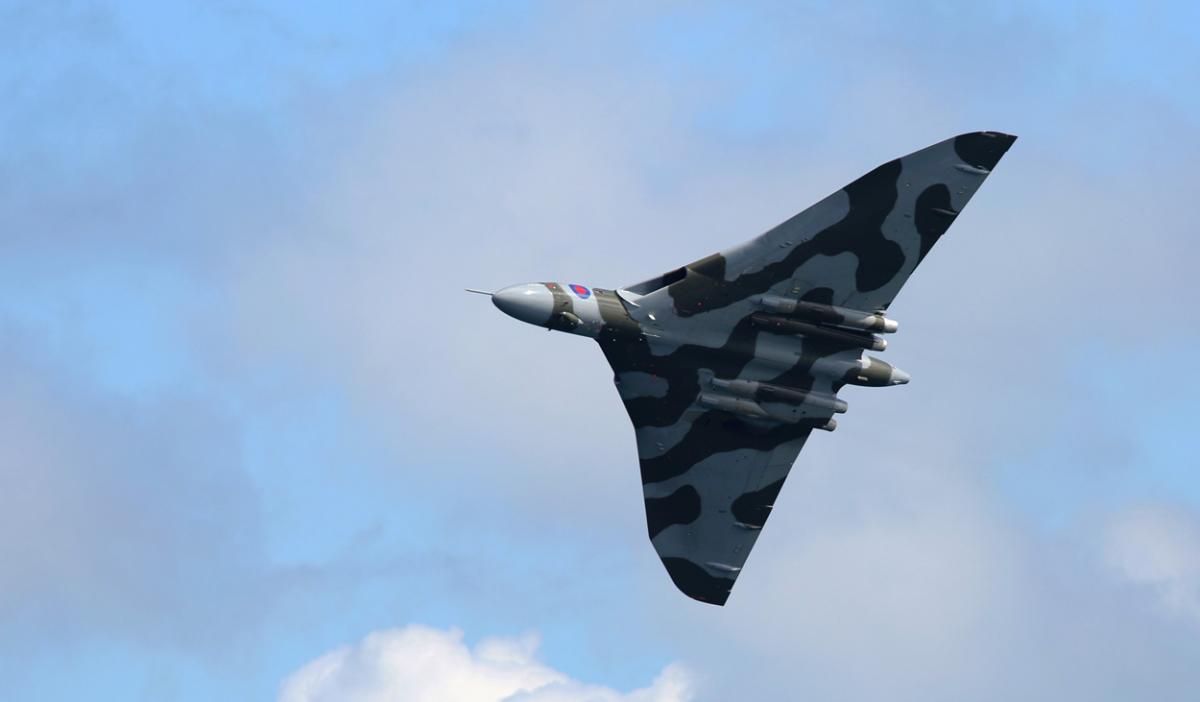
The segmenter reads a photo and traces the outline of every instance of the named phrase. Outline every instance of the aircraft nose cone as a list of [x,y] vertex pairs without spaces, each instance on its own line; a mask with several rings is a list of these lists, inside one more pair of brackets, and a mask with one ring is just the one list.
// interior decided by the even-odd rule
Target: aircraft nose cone
[[506,314],[521,321],[540,326],[546,325],[550,320],[554,307],[553,293],[543,284],[532,283],[509,286],[493,293],[492,300],[495,306]]
[[891,385],[907,384],[911,380],[911,376],[906,372],[899,369],[893,368],[890,380]]

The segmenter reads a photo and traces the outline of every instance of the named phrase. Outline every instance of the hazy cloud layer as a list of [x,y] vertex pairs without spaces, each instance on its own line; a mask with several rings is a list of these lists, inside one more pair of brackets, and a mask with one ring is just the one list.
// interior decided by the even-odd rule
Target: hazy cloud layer
[[[19,624],[0,635],[14,658],[81,639],[156,645],[204,659],[239,634],[272,665],[268,684],[339,642],[412,620],[461,625],[471,634],[532,628],[575,649],[571,665],[543,665],[527,650],[518,669],[547,680],[630,678],[677,658],[709,674],[696,698],[779,697],[930,699],[1185,699],[1198,685],[1196,484],[1181,419],[1196,416],[1196,388],[1177,349],[1196,340],[1192,172],[1199,150],[1197,106],[1184,89],[1198,50],[1167,21],[1082,8],[825,8],[787,4],[750,10],[676,6],[599,9],[541,8],[514,24],[463,32],[417,62],[373,56],[370,69],[333,77],[304,66],[302,47],[352,47],[258,29],[207,47],[220,61],[140,43],[121,13],[81,11],[55,35],[46,73],[7,75],[21,106],[0,113],[10,132],[32,134],[0,157],[2,314],[13,330],[0,349],[11,390],[1,399],[0,612]],[[903,326],[886,357],[915,376],[905,388],[844,391],[852,409],[835,434],[813,437],[726,609],[698,606],[675,593],[646,541],[631,431],[594,344],[520,325],[460,289],[551,279],[610,286],[639,280],[751,237],[882,162],[962,130],[1010,130],[1021,138],[893,307]],[[445,631],[408,629],[381,634],[308,665],[285,688],[320,693],[318,670],[330,669],[340,695],[408,679],[390,656],[419,634],[486,678],[491,664]],[[274,41],[294,48],[284,67],[237,51]],[[252,80],[221,82],[240,55]],[[47,30],[40,11],[18,44]]]
[[1200,526],[1193,513],[1156,506],[1145,506],[1130,510],[1108,526],[1105,552],[1108,560],[1129,582],[1153,589],[1161,599],[1162,605],[1168,612],[1192,619],[1200,626]]
[[[240,461],[238,427],[197,398],[181,394],[141,403],[109,396],[76,372],[50,361],[47,349],[16,330],[0,327],[0,374],[5,390],[0,396],[0,615],[11,624],[0,638],[0,651],[17,656],[27,648],[115,635],[153,646],[178,646],[206,652],[238,644],[242,633],[258,621],[265,582],[257,490]],[[31,627],[25,637],[16,638],[17,624]]]

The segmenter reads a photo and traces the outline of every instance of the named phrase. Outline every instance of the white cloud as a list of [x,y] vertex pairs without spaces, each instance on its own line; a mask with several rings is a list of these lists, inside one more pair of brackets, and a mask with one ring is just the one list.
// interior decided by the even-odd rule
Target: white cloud
[[1105,543],[1106,560],[1129,582],[1151,588],[1156,592],[1163,607],[1170,612],[1190,618],[1200,625],[1200,524],[1193,516],[1174,509],[1157,506],[1143,506],[1128,511],[1113,520],[1108,526]]
[[471,648],[463,640],[463,632],[412,625],[403,628],[372,633],[356,644],[337,649],[303,666],[284,682],[279,698],[280,702],[376,702],[633,702],[686,702],[692,699],[693,677],[678,665],[667,665],[649,687],[625,693],[604,687],[581,683],[537,660],[538,639],[532,634],[517,638],[490,638]]

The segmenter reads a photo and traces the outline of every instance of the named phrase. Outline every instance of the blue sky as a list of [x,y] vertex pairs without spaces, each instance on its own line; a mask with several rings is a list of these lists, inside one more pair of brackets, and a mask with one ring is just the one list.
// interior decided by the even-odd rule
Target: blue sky
[[[283,3],[86,3],[0,2],[0,355],[8,393],[0,401],[0,664],[9,699],[273,699],[297,671],[344,645],[364,658],[331,700],[410,674],[369,659],[371,631],[401,654],[501,637],[530,671],[539,666],[614,695],[662,681],[658,699],[727,699],[748,689],[767,697],[945,699],[1188,698],[1200,649],[1200,488],[1189,443],[1198,392],[1188,350],[1197,342],[1192,174],[1200,146],[1198,10],[1182,2],[1140,6],[1088,3],[747,4],[363,3],[351,10]],[[1009,130],[1021,139],[892,309],[904,325],[887,356],[915,379],[897,391],[845,393],[853,408],[838,432],[807,447],[729,607],[704,608],[675,593],[645,540],[631,435],[600,353],[584,341],[519,327],[460,289],[547,279],[628,284],[755,235],[883,161],[965,130]],[[687,671],[692,697],[667,692],[674,664]],[[542,641],[533,661],[519,642],[532,632]],[[486,669],[485,643],[469,661]]]

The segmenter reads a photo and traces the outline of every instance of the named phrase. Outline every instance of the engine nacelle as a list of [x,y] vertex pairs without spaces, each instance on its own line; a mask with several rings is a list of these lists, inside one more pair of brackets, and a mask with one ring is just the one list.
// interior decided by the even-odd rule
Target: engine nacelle
[[800,407],[788,409],[767,409],[750,399],[712,393],[700,393],[697,399],[701,405],[714,409],[751,418],[804,425],[832,432],[836,426],[836,420],[823,416],[810,416],[803,413]]
[[701,393],[698,397],[699,403],[710,408],[759,419],[768,419],[772,416],[763,408],[753,401],[748,399],[710,393]]
[[782,314],[793,315],[811,322],[861,331],[881,333],[895,333],[898,329],[898,323],[878,312],[867,312],[830,305],[826,305],[772,295],[764,295],[759,298],[760,306],[769,311]]
[[868,356],[861,359],[843,375],[842,381],[848,384],[861,386],[880,387],[904,384],[908,383],[911,378],[909,374],[879,359]]
[[887,342],[880,337],[860,331],[847,330],[843,328],[825,326],[784,317],[759,313],[754,313],[751,317],[751,322],[777,334],[793,334],[822,339],[852,347],[881,351],[886,348]]
[[836,413],[845,413],[849,407],[845,401],[834,396],[756,381],[744,380],[725,380],[713,378],[711,382],[712,387],[736,396],[751,399],[757,402],[775,402],[797,406],[804,405],[826,409]]

